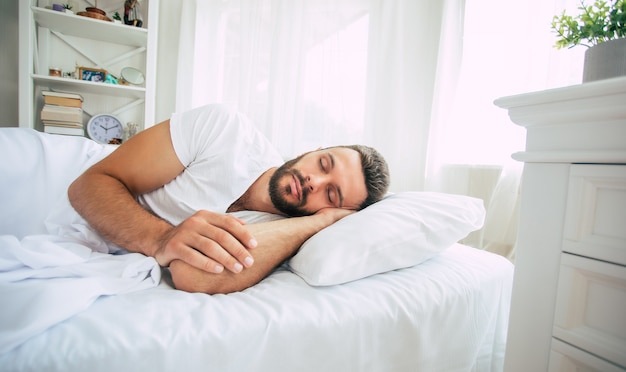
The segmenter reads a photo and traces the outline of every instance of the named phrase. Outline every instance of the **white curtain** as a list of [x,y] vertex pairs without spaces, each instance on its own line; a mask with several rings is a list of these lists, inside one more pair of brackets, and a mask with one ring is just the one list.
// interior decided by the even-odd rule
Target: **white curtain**
[[177,111],[211,102],[219,102],[233,105],[250,116],[286,158],[322,146],[362,142],[367,57],[368,1],[351,0],[238,0],[224,1],[184,1],[182,13],[178,73]]
[[465,194],[482,198],[487,208],[487,217],[484,229],[469,236],[464,243],[499,253],[514,261],[522,164],[510,159],[511,152],[524,150],[525,134],[522,128],[511,124],[505,111],[492,104],[495,99],[501,96],[581,83],[583,50],[558,51],[553,48],[555,37],[550,28],[552,17],[564,9],[575,10],[579,0],[530,0],[526,1],[506,0],[466,0],[462,26],[457,30],[458,22],[447,29],[450,36],[443,42],[445,52],[440,54],[442,68],[438,72],[437,93],[429,143],[426,189]]
[[554,39],[549,30],[551,17],[577,0],[440,0],[186,0],[182,3],[176,98],[176,110],[184,110],[210,102],[227,103],[248,114],[286,158],[320,147],[338,144],[361,143],[377,147],[389,161],[392,177],[391,191],[430,190],[460,193],[483,198],[488,209],[487,226],[466,239],[467,244],[496,251],[512,259],[516,230],[516,209],[521,165],[510,161],[510,153],[523,149],[524,132],[509,122],[505,111],[494,106],[492,101],[500,96],[580,82],[579,72],[568,67],[578,64],[580,54],[552,50]]
[[386,156],[391,166],[393,191],[424,189],[429,133],[441,36],[445,9],[454,13],[455,20],[462,19],[462,0],[431,1],[425,0],[248,0],[199,0],[182,2],[177,88],[177,110],[183,110],[210,102],[228,103],[251,116],[286,158],[320,146],[339,144],[362,143],[375,146]]

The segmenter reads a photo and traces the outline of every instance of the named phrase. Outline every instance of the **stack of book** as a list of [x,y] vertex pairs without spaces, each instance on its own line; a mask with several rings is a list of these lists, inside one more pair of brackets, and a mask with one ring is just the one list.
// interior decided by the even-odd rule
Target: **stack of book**
[[78,94],[61,92],[43,91],[44,105],[41,114],[41,119],[44,126],[44,132],[56,134],[84,136],[83,115],[82,105],[83,97]]

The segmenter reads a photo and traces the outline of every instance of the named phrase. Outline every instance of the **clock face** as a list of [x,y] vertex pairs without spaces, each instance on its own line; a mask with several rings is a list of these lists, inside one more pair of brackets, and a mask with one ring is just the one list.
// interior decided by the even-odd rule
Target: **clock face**
[[89,137],[98,142],[108,144],[114,139],[123,139],[123,126],[120,120],[115,117],[115,116],[107,114],[100,114],[92,117],[89,121],[87,126],[87,130]]

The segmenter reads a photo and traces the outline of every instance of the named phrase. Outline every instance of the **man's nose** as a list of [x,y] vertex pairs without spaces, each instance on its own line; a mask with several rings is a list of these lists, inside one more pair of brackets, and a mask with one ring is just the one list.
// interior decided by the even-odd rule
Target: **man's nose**
[[323,189],[324,184],[328,182],[327,179],[328,178],[324,175],[308,175],[305,179],[305,187],[308,189],[309,193],[314,193],[321,189]]

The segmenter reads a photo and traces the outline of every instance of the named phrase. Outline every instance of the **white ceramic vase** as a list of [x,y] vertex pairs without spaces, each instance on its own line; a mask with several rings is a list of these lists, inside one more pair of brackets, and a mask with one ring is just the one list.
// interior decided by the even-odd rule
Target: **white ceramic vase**
[[626,38],[620,38],[601,43],[590,48],[586,51],[585,56],[583,74],[583,83],[611,78],[621,76],[626,76]]

